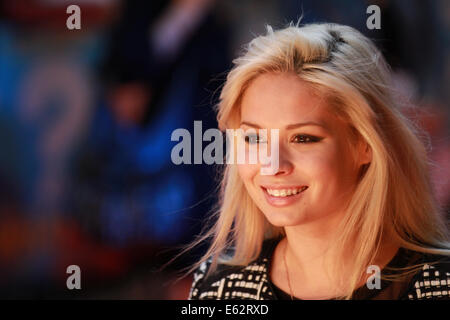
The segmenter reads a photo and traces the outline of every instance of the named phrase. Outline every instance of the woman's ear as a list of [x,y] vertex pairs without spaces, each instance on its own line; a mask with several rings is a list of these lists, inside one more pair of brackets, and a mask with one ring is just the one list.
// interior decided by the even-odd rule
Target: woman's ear
[[353,144],[351,147],[354,153],[355,158],[357,167],[360,167],[367,164],[371,163],[372,159],[372,150],[370,146],[363,137],[358,131],[355,127],[351,126],[351,140]]
[[358,143],[358,149],[359,161],[359,165],[363,165],[368,164],[372,161],[372,150],[368,143],[362,139],[360,139]]

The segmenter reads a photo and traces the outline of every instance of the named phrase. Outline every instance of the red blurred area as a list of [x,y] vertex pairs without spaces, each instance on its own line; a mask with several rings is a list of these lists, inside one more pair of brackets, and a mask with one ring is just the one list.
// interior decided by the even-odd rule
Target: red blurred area
[[66,30],[60,26],[65,26],[67,17],[70,15],[66,13],[67,7],[72,4],[77,4],[82,7],[82,26],[92,28],[103,26],[111,21],[118,13],[120,9],[120,2],[115,0],[103,1],[78,1],[75,3],[72,1],[51,1],[29,0],[15,0],[13,1],[6,1],[2,2],[4,8],[2,8],[6,18],[10,19],[24,26],[33,27],[37,26],[47,28],[54,28],[60,30]]

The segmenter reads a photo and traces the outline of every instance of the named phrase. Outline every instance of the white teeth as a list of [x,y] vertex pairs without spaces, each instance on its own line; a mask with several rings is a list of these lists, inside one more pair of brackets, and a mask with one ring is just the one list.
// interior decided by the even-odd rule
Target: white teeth
[[269,194],[276,197],[284,197],[294,195],[303,191],[307,188],[306,186],[301,188],[295,189],[266,189]]

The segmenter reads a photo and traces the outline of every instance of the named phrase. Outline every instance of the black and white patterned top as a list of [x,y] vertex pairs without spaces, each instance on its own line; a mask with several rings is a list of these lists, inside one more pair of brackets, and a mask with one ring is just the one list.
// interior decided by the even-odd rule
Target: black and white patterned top
[[[205,275],[211,263],[211,260],[206,261],[196,270],[189,296],[190,300],[210,300],[235,299],[258,300],[275,300],[290,299],[290,295],[275,286],[271,281],[269,275],[270,260],[277,244],[280,239],[272,239],[264,241],[260,256],[247,266],[231,266],[219,264],[217,270],[205,279]],[[432,255],[425,254],[400,248],[394,257],[381,272],[382,275],[391,274],[390,267],[401,267],[419,264],[423,265],[422,269],[415,274],[401,281],[393,281],[381,280],[380,289],[370,289],[365,285],[354,291],[353,299],[360,300],[389,300],[450,299],[450,258],[446,256]]]

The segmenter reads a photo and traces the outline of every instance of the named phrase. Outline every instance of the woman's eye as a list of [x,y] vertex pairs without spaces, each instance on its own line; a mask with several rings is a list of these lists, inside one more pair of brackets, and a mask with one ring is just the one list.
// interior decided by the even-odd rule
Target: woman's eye
[[245,136],[245,142],[250,144],[263,143],[265,142],[262,138],[256,135],[249,135]]
[[308,135],[297,135],[293,137],[292,142],[297,143],[311,143],[320,141],[323,138],[320,138]]

